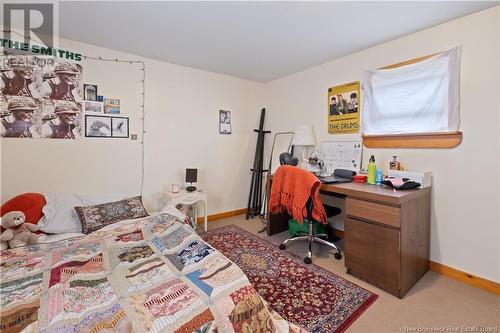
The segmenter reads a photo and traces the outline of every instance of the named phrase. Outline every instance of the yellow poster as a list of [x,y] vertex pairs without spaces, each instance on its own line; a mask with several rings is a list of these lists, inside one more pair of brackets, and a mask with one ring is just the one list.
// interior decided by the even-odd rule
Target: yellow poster
[[355,133],[359,132],[360,122],[360,81],[357,81],[333,87],[328,89],[328,130],[329,134]]

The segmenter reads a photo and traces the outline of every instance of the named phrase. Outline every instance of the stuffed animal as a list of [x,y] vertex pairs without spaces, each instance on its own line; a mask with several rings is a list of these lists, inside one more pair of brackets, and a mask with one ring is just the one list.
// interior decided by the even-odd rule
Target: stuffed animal
[[12,211],[2,216],[0,224],[6,230],[1,233],[0,237],[2,250],[6,249],[7,244],[11,248],[27,245],[36,244],[41,236],[33,233],[34,232],[40,230],[37,224],[24,223],[26,218],[24,213],[20,211]]

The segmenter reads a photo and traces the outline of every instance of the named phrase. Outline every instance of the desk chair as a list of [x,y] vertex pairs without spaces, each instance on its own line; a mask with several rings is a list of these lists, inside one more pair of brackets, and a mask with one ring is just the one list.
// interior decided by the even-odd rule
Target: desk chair
[[[313,224],[315,222],[312,218],[312,201],[310,198],[307,203],[307,211],[308,217],[303,222],[309,224],[309,234],[306,236],[298,236],[287,239],[281,244],[279,246],[280,250],[286,250],[286,244],[290,242],[305,240],[309,241],[308,253],[304,260],[305,264],[312,264],[312,243],[317,242],[328,246],[337,250],[337,251],[334,255],[335,259],[340,260],[342,257],[341,250],[333,243],[325,239],[321,238],[322,237],[328,238],[328,235],[324,234],[314,234],[314,228]],[[327,218],[329,218],[340,214],[341,212],[340,208],[324,205],[327,214]]]

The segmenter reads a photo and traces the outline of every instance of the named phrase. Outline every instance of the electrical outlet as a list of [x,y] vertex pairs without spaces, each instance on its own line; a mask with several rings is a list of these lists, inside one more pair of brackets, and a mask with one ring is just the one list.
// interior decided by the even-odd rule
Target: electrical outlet
[[131,140],[137,140],[138,139],[138,135],[136,134],[131,134]]

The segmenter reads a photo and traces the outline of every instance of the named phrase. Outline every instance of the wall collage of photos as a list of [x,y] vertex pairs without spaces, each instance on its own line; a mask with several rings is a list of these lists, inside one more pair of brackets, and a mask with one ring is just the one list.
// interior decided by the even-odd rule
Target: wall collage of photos
[[[85,97],[84,88],[91,86],[82,84],[82,65],[57,59],[31,56],[2,56],[0,66],[0,138],[42,138],[77,139],[83,136],[88,137],[112,137],[129,138],[128,117],[119,117],[89,116],[83,117],[83,111],[93,111],[90,113],[120,113],[119,99],[109,99],[111,107],[108,112],[107,103],[99,102],[95,96],[89,102]],[[100,105],[100,110],[95,110],[91,108]]]
[[0,112],[1,116],[0,127],[0,137],[13,138],[44,138],[75,139],[81,136],[82,116],[82,68],[79,64],[61,61],[51,58],[40,58],[32,56],[9,56],[2,58],[0,78]]

